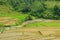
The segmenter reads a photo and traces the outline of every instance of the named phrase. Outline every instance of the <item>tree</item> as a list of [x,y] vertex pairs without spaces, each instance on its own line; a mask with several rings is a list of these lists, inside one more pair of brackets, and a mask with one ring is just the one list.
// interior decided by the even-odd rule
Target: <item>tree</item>
[[54,14],[53,12],[53,14],[56,19],[60,19],[59,16],[60,18],[60,10],[58,6],[56,4],[53,9]]
[[43,18],[44,14],[44,11],[47,9],[46,4],[43,3],[39,1],[35,1],[32,5],[31,10],[32,11],[30,15],[34,16],[38,18]]
[[1,0],[0,1],[0,5],[6,4],[5,3],[5,2]]
[[27,13],[31,11],[32,10],[28,7],[26,7],[20,11],[22,11],[22,12],[27,14]]

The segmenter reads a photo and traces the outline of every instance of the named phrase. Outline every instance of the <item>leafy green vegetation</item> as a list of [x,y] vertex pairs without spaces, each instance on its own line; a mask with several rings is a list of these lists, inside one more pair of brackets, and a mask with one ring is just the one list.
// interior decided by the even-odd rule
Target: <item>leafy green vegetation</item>
[[[14,19],[18,19],[17,20],[16,24],[13,25],[19,25],[23,22],[29,20],[38,19],[42,18],[43,19],[51,19],[60,20],[60,1],[58,0],[52,0],[54,1],[50,0],[0,0],[0,17],[9,17]],[[43,23],[42,23],[43,25],[45,24]],[[48,25],[50,25],[49,22]],[[40,23],[36,23],[38,24]],[[59,25],[58,23],[57,25]],[[37,25],[37,26],[38,26],[39,25]]]
[[4,24],[0,24],[0,30],[1,34],[5,29],[4,27],[5,25]]
[[[18,12],[19,14],[22,14],[25,15],[25,14],[28,14],[29,16],[32,16],[36,18],[44,18],[44,19],[60,19],[60,3],[59,0],[54,0],[52,1],[52,0],[2,0],[0,1],[0,6],[1,6],[0,9],[2,9],[0,10],[1,11],[1,10],[5,10],[4,12],[6,12],[7,11],[8,13],[10,13],[10,11],[12,11],[11,13],[13,13],[14,11]],[[5,7],[5,9],[4,8],[1,8],[1,7],[3,7],[3,5],[5,5],[4,7]],[[14,14],[16,14],[15,12]],[[3,11],[2,12],[3,12]],[[0,12],[1,13],[1,12]],[[21,13],[22,12],[22,13]]]
[[[25,22],[25,18],[26,19],[28,15],[27,14],[23,14],[23,13],[10,10],[9,7],[8,7],[5,5],[0,5],[0,17],[8,17],[12,19],[16,19],[17,23],[16,21],[16,24],[12,24],[15,25],[20,25],[24,20]],[[12,26],[12,25],[11,25],[11,26]]]
[[0,27],[4,27],[5,25],[4,24],[0,24]]
[[20,23],[24,21],[27,16],[28,15],[25,15],[14,12],[15,13],[9,13],[11,14],[5,13],[0,13],[0,17],[9,17],[15,19],[13,18],[17,19],[17,22],[21,22]]

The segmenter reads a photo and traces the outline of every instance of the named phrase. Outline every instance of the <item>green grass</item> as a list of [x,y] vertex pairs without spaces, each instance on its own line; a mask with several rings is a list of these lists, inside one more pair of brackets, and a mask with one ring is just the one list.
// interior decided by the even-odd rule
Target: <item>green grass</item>
[[[16,22],[17,23],[13,25],[20,25],[25,19],[25,18],[29,15],[20,13],[10,10],[10,7],[9,9],[10,6],[8,8],[8,4],[7,6],[5,5],[0,5],[0,17],[8,17],[13,18],[19,20]],[[60,23],[52,22],[35,22],[37,23],[32,23],[25,26],[28,27],[33,27],[46,26],[52,26],[52,27],[56,26],[60,26],[59,23],[60,25]],[[60,9],[60,2],[58,1],[46,1],[45,4],[47,4],[47,8],[49,9],[54,7],[55,5],[59,6]]]
[[32,28],[37,27],[60,27],[60,21],[58,22],[38,22],[30,23],[26,25],[23,26],[25,27],[34,27]]
[[16,24],[13,25],[20,25],[25,19],[28,15],[27,14],[23,14],[20,12],[21,13],[13,11],[12,11],[9,9],[7,9],[9,8],[4,5],[0,5],[0,17],[9,17],[14,19],[18,19],[17,20]]
[[1,34],[5,29],[4,27],[5,25],[4,24],[0,24],[0,30]]
[[11,13],[0,13],[0,17],[8,17],[13,18],[19,20],[17,22],[18,24],[25,20],[25,18],[28,16],[25,14],[15,12]]

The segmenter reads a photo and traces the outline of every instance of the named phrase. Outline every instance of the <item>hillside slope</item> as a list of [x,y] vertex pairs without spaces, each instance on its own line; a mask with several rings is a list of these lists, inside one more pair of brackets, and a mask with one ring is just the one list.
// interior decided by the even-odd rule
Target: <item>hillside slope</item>
[[[24,15],[25,14],[19,13],[19,12],[12,11],[7,5],[4,5],[4,4],[3,5],[0,5],[0,24],[4,23],[3,24],[5,24],[8,23],[9,24],[9,21],[10,21],[10,23],[13,22],[13,20],[16,20],[16,22],[13,25],[18,25],[18,24],[21,24],[25,19],[27,17],[27,14]],[[1,22],[3,22],[1,23]]]
[[15,24],[19,24],[27,20],[40,19],[40,18],[47,19],[57,19],[55,20],[60,19],[60,2],[58,1],[49,1],[45,0],[47,1],[41,0],[0,0],[0,17],[10,17],[11,18],[18,19],[17,23]]

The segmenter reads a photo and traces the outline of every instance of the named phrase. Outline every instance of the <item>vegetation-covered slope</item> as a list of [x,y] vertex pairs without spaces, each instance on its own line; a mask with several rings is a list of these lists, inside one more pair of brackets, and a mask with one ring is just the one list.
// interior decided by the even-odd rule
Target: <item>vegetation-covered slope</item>
[[29,20],[41,18],[48,19],[60,19],[60,1],[58,0],[52,0],[54,1],[50,0],[0,0],[0,17],[6,17],[17,18],[19,20],[18,23],[19,24],[24,21]]
[[[0,3],[0,19],[0,20],[4,21],[2,19],[6,19],[7,21],[9,16],[10,19],[11,17],[10,21],[12,19],[16,19],[17,23],[16,21],[16,24],[13,25],[17,25],[20,24],[26,19],[27,15],[26,13],[25,15],[20,12],[13,11],[11,10],[12,6],[11,8],[7,3],[6,5],[4,1],[1,1],[4,3]],[[1,16],[2,18],[1,20]],[[1,21],[0,23],[1,25]]]
[[[5,7],[5,12],[8,11],[8,14],[10,9],[13,13],[13,11],[20,12],[21,12],[25,15],[26,14],[30,14],[28,15],[32,16],[36,18],[40,18],[51,19],[60,19],[60,4],[59,0],[0,0],[0,8],[3,10],[4,9],[3,5],[7,6]],[[3,8],[1,8],[2,5]],[[0,9],[0,11],[1,11],[1,10]],[[4,12],[4,11],[3,11],[3,12]]]

